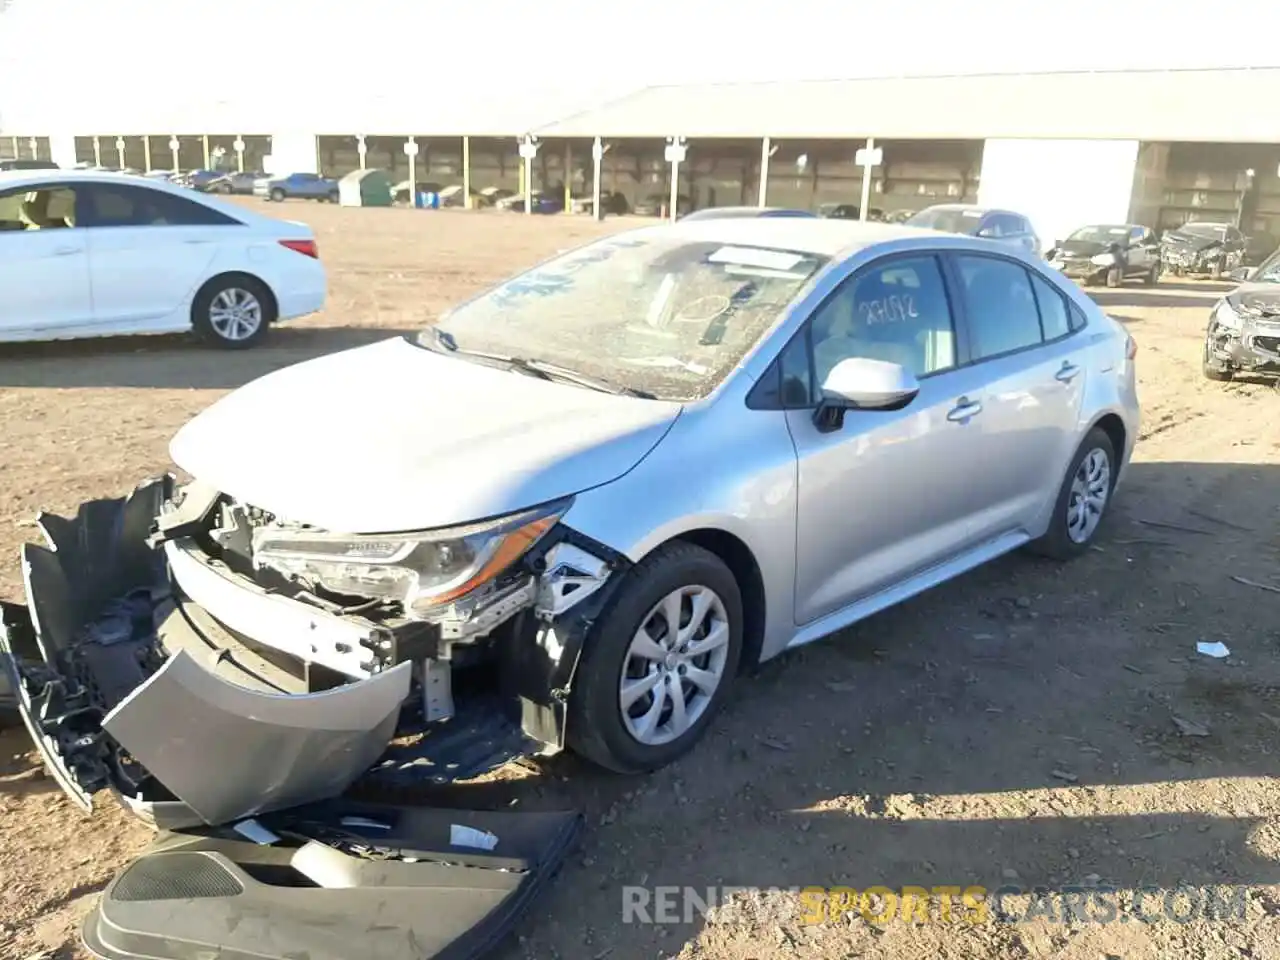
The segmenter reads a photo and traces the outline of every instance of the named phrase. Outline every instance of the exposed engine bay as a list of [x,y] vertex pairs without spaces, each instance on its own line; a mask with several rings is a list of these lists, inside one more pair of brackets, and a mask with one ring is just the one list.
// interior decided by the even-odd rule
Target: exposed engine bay
[[563,748],[568,693],[582,644],[627,561],[558,523],[564,503],[441,533],[341,536],[273,516],[195,483],[180,487],[168,476],[142,484],[126,499],[87,502],[73,519],[42,514],[38,523],[48,546],[27,545],[22,556],[28,608],[5,604],[0,639],[23,715],[55,778],[86,809],[94,792],[109,787],[136,813],[166,828],[221,823],[339,795],[357,780],[446,782],[473,777],[518,756]]

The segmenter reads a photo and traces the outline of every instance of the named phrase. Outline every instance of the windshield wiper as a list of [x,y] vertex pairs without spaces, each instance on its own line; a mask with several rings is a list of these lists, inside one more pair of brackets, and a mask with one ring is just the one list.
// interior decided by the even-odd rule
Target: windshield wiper
[[561,366],[542,361],[504,354],[463,349],[459,347],[451,334],[431,327],[430,331],[436,343],[450,353],[484,362],[490,362],[515,371],[544,380],[561,380],[601,392],[644,399],[656,399],[655,395],[648,392],[614,384],[599,378],[595,378]]

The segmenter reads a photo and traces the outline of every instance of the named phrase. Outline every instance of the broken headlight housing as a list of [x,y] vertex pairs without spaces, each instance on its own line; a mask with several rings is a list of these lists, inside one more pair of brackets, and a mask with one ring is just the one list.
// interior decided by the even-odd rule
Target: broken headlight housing
[[493,580],[519,560],[555,525],[571,503],[566,500],[475,524],[419,532],[371,535],[336,534],[300,527],[267,526],[256,529],[253,539],[254,568],[273,570],[289,579],[319,586],[330,593],[399,602],[408,616],[424,616]]
[[1240,314],[1235,311],[1227,300],[1223,298],[1211,313],[1211,319],[1218,329],[1239,332],[1243,325],[1243,319]]

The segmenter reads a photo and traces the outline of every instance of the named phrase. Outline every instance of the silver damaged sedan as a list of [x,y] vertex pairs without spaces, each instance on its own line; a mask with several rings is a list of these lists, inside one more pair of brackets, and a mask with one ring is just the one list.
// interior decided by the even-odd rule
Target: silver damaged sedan
[[[43,517],[47,547],[26,548],[28,607],[6,609],[3,637],[32,732],[63,784],[79,801],[108,786],[158,823],[218,822],[337,793],[357,779],[446,781],[474,775],[519,755],[571,749],[616,772],[650,771],[682,756],[703,735],[742,668],[822,637],[1023,545],[1064,561],[1088,550],[1130,459],[1139,427],[1132,337],[1042,261],[983,240],[879,223],[781,218],[691,221],[621,233],[558,256],[462,304],[419,334],[331,355],[273,373],[222,398],[178,432],[170,454],[195,482],[155,479],[122,500],[88,503],[75,518]],[[55,677],[61,700],[84,707],[65,730],[41,702]]]

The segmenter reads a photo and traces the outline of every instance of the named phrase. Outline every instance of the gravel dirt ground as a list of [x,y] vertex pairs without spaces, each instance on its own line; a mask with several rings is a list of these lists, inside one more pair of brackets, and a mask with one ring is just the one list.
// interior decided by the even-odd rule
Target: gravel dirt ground
[[[643,779],[614,778],[567,756],[515,766],[445,793],[423,789],[417,799],[463,806],[580,807],[588,817],[582,845],[501,954],[502,958],[789,957],[1280,957],[1280,570],[1275,546],[1280,504],[1280,395],[1263,383],[1208,383],[1198,370],[1204,320],[1220,288],[1208,283],[1164,283],[1095,293],[1136,337],[1144,426],[1135,462],[1095,550],[1066,568],[1015,554],[743,679],[713,732],[685,762]],[[69,513],[86,497],[123,494],[139,479],[167,468],[166,442],[180,424],[224,392],[279,366],[421,326],[448,304],[557,250],[629,223],[477,213],[364,210],[294,204],[269,210],[314,225],[331,279],[329,307],[320,315],[282,327],[261,348],[239,355],[206,350],[179,338],[0,348],[0,596],[19,600],[18,549],[40,508]],[[150,835],[108,800],[84,817],[45,778],[22,730],[0,733],[0,957],[78,957],[77,925],[98,891]],[[656,888],[833,886],[1099,888],[1082,915],[1052,897],[1030,910],[1024,896],[1005,900],[1006,919],[964,908],[880,924],[854,913],[812,924],[794,894],[738,895],[708,916],[674,907],[675,923],[625,922],[623,886],[651,890],[650,917],[662,920]],[[1244,916],[1205,917],[1199,892],[1206,885],[1243,885]],[[1226,642],[1227,660],[1196,654],[1199,640]],[[1109,901],[1121,911],[1103,923]]]

